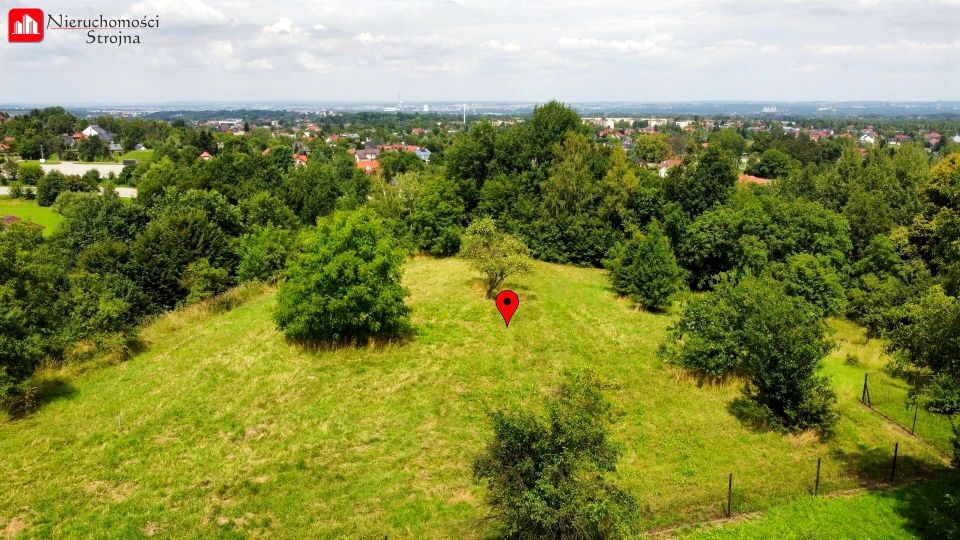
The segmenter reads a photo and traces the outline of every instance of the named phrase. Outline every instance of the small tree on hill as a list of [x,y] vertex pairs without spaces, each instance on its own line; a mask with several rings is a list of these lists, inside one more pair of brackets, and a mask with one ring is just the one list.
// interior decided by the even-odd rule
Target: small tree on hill
[[615,291],[622,296],[627,296],[647,310],[657,309],[667,304],[672,296],[679,290],[683,283],[685,274],[683,270],[678,264],[671,248],[669,240],[659,223],[653,222],[647,229],[646,234],[637,233],[628,241],[616,247],[611,258],[607,262],[611,282]]
[[533,265],[526,246],[516,237],[498,230],[493,218],[485,217],[473,222],[467,229],[462,240],[460,256],[470,261],[471,265],[486,278],[486,293],[489,298],[493,293],[508,276],[530,272]]
[[636,506],[634,498],[609,481],[609,474],[615,471],[621,450],[610,438],[610,426],[616,419],[610,403],[603,395],[604,385],[593,372],[568,373],[556,393],[548,399],[546,417],[520,408],[491,413],[494,435],[484,451],[474,462],[474,477],[488,487],[486,498],[503,536],[513,538],[612,538],[629,537],[634,530]]
[[403,254],[379,217],[369,208],[349,212],[341,211],[319,221],[316,229],[303,235],[299,252],[290,257],[277,299],[276,322],[290,339],[335,342],[359,342],[378,335],[387,336],[396,335],[407,327],[409,310],[403,301],[406,292],[401,285]]

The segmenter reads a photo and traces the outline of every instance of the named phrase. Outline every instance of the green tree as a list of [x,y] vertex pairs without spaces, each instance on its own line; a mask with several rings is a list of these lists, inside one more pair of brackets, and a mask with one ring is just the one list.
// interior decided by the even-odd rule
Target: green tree
[[647,227],[645,234],[636,233],[631,239],[615,248],[608,263],[609,277],[615,291],[622,296],[627,296],[647,310],[655,310],[667,305],[674,294],[679,291],[684,281],[685,273],[678,264],[671,248],[669,240],[659,223],[655,221]]
[[52,170],[39,179],[37,186],[37,203],[41,206],[50,206],[55,202],[57,197],[67,187],[67,179],[60,171]]
[[[903,312],[904,323],[891,332],[889,347],[898,361],[930,376],[915,378],[914,393],[929,397],[928,408],[937,413],[948,415],[951,419],[960,412],[960,304],[955,297],[947,295],[940,286],[934,286],[921,298],[907,306]],[[954,426],[954,464],[960,467],[960,428]]]
[[824,434],[829,434],[838,418],[834,408],[836,398],[826,378],[819,374],[823,359],[832,347],[820,311],[799,297],[788,295],[782,284],[772,279],[746,276],[736,286],[729,280],[721,282],[715,290],[693,300],[672,330],[674,341],[663,348],[663,353],[672,361],[695,372],[714,377],[735,373],[744,376],[745,412],[749,412],[751,420],[791,430],[817,429]]
[[97,161],[102,158],[110,157],[109,146],[105,141],[101,140],[98,136],[96,135],[80,140],[77,145],[77,150],[81,160],[90,162]]
[[237,247],[238,262],[237,273],[237,279],[242,282],[257,280],[271,282],[278,279],[286,263],[288,255],[293,246],[294,236],[292,232],[277,227],[271,224],[261,227],[255,227],[249,232],[240,238]]
[[388,181],[393,179],[396,175],[410,171],[422,171],[425,167],[423,161],[414,153],[407,151],[389,151],[381,153],[378,161],[380,170],[384,176]]
[[465,208],[456,184],[442,175],[425,179],[418,197],[414,202],[408,221],[415,245],[421,252],[441,256],[452,255],[460,249],[460,237],[463,231],[463,222],[465,215]]
[[739,160],[746,147],[746,142],[740,134],[735,129],[729,128],[721,129],[710,134],[708,138],[709,145],[721,148]]
[[232,284],[229,269],[213,266],[207,258],[202,258],[187,265],[180,282],[181,286],[188,292],[184,304],[191,305],[225,292]]
[[476,220],[470,224],[462,238],[460,256],[468,260],[475,270],[483,274],[486,280],[486,295],[491,298],[494,292],[507,277],[532,271],[533,263],[529,257],[527,247],[516,237],[498,230],[492,218],[485,217]]
[[18,171],[16,176],[18,181],[26,185],[35,186],[39,181],[43,177],[44,173],[40,164],[32,162],[21,161],[18,165]]
[[644,161],[648,163],[659,163],[668,158],[672,152],[666,135],[657,133],[642,133],[635,136],[634,141],[633,154],[636,158]]
[[822,256],[819,257],[808,253],[799,253],[788,258],[781,272],[775,272],[784,284],[786,292],[791,295],[800,297],[820,309],[827,315],[837,315],[843,313],[846,307],[845,291],[841,277],[834,268],[829,260]]
[[316,229],[304,234],[298,251],[290,257],[277,298],[276,320],[279,328],[291,339],[309,341],[338,342],[362,342],[376,336],[395,336],[407,329],[409,310],[403,300],[407,293],[401,285],[403,254],[378,216],[370,209],[363,208],[353,211],[340,211],[318,221]]
[[603,539],[632,537],[636,531],[637,507],[634,498],[611,482],[608,477],[615,469],[622,450],[611,438],[611,426],[617,418],[610,403],[602,393],[607,387],[594,372],[587,371],[580,373],[567,373],[559,388],[547,401],[545,415],[517,408],[492,412],[493,437],[473,464],[474,477],[486,486],[486,500],[491,509],[501,536],[507,538],[568,538]]
[[784,178],[796,172],[800,169],[800,163],[784,151],[777,149],[769,149],[762,153],[759,160],[747,168],[746,173],[764,178]]
[[724,203],[730,195],[738,179],[736,163],[732,155],[719,147],[710,147],[701,153],[694,164],[673,169],[668,176],[665,188],[668,199],[679,203],[690,216],[696,216],[713,207]]

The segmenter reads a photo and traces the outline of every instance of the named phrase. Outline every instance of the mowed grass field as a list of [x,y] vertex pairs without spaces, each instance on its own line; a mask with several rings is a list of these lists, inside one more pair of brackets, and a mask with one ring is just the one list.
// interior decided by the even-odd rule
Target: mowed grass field
[[14,199],[7,197],[0,197],[0,217],[7,215],[11,215],[19,217],[24,220],[30,221],[43,226],[45,235],[50,235],[56,228],[62,220],[62,216],[53,211],[51,208],[39,206],[36,201],[28,200]]
[[[893,443],[900,441],[899,478],[907,479],[943,468],[941,456],[859,404],[864,369],[883,363],[880,346],[847,322],[832,321],[841,346],[828,360],[827,371],[839,395],[842,418],[835,437],[823,443],[811,435],[790,436],[749,428],[728,412],[729,403],[739,395],[738,384],[704,385],[661,361],[655,354],[676,314],[647,314],[614,297],[602,271],[539,263],[534,273],[507,283],[522,299],[509,330],[467,265],[460,260],[416,258],[407,263],[405,274],[416,333],[406,344],[314,351],[286,343],[271,321],[276,295],[267,289],[231,311],[214,315],[196,307],[165,316],[142,330],[146,350],[123,364],[88,370],[60,382],[58,396],[32,415],[0,426],[0,528],[33,536],[124,538],[155,534],[164,537],[251,537],[472,538],[485,536],[483,490],[471,480],[471,462],[491,435],[486,411],[514,402],[537,408],[567,368],[592,368],[619,386],[608,395],[624,413],[614,436],[625,448],[615,479],[639,499],[648,530],[722,516],[729,472],[734,474],[734,512],[755,511],[804,498],[812,488],[817,457],[823,458],[821,492],[871,485],[888,479]],[[843,359],[852,350],[862,357],[863,366],[848,366]]]

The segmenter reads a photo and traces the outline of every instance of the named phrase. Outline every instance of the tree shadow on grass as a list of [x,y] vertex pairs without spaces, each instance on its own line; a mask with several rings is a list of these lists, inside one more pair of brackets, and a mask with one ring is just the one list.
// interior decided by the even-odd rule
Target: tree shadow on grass
[[70,400],[79,393],[68,377],[58,373],[45,373],[36,375],[25,384],[23,389],[5,399],[4,408],[13,420],[24,418],[35,412],[44,405],[61,400]]
[[[905,528],[919,537],[926,539],[960,538],[960,475],[954,471],[934,480],[916,482],[900,488],[882,493],[881,497],[893,499],[893,506],[896,513],[906,520]],[[948,494],[953,497],[952,505],[948,499]]]
[[910,447],[905,448],[901,443],[898,453],[896,463],[896,474],[891,483],[891,477],[893,466],[894,443],[887,446],[869,448],[863,445],[859,445],[856,451],[848,452],[842,449],[835,449],[831,450],[832,457],[845,465],[845,472],[853,477],[861,487],[877,487],[909,481],[926,478],[945,473],[950,469],[944,464],[937,465],[919,458],[911,454]]

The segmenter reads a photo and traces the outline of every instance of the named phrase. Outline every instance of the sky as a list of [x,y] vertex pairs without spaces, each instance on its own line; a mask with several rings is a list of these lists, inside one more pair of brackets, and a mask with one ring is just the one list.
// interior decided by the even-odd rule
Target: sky
[[86,31],[48,30],[42,44],[0,43],[0,103],[125,104],[189,101],[397,101],[412,103],[436,101],[661,101],[960,100],[960,0],[630,0],[626,1],[428,0],[272,0],[0,0],[5,29],[9,7],[35,7],[76,18],[159,17],[160,28],[140,31],[140,45],[86,44]]

